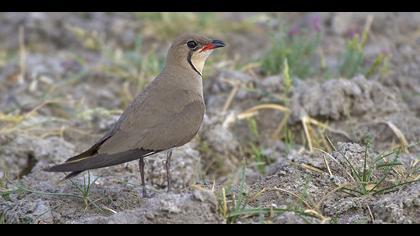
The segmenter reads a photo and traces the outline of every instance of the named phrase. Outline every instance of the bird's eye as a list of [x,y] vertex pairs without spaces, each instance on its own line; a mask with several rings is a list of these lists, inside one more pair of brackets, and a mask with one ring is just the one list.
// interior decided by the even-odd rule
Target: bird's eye
[[197,42],[193,41],[189,41],[188,40],[187,45],[190,49],[193,49],[197,47]]

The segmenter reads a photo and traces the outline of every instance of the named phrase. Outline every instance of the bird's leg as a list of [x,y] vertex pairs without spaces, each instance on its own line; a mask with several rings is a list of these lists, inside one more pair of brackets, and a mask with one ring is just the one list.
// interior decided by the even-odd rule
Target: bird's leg
[[171,162],[172,150],[170,150],[169,152],[168,150],[167,157],[165,165],[167,174],[167,191],[170,192],[171,188],[171,176],[170,172]]
[[144,168],[145,164],[144,161],[144,157],[141,157],[139,160],[139,169],[141,177],[142,186],[143,190],[143,197],[146,198],[147,196],[145,181],[144,174]]

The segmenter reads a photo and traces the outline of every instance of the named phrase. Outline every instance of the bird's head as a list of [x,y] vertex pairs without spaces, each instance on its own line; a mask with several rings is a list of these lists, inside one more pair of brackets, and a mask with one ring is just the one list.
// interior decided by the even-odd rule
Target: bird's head
[[180,36],[175,40],[170,49],[168,53],[167,60],[167,64],[171,64],[183,66],[193,70],[202,76],[202,71],[206,60],[213,50],[217,48],[224,47],[225,43],[220,40],[213,39],[197,34],[189,33]]

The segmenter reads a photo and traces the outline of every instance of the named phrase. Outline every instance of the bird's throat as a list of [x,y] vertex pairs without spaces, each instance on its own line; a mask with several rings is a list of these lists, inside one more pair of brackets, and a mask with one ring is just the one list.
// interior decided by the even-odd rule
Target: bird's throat
[[188,56],[188,61],[194,71],[196,71],[201,77],[202,75],[202,73],[206,60],[210,54],[210,51],[207,51],[203,52],[197,52],[195,53],[191,52]]
[[205,61],[197,59],[196,60],[193,56],[191,61],[193,65],[200,74],[201,76],[202,74],[202,72],[204,67]]
[[200,78],[202,76],[201,71],[198,70],[192,61],[192,57],[193,53],[191,51],[188,56],[187,60],[192,69],[198,74],[200,75]]

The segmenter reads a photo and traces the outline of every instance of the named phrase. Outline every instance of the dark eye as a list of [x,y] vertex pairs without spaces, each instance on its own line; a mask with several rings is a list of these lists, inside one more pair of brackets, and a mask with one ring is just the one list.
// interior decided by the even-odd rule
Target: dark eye
[[189,41],[188,40],[187,45],[190,49],[193,49],[197,47],[197,42],[193,41]]

